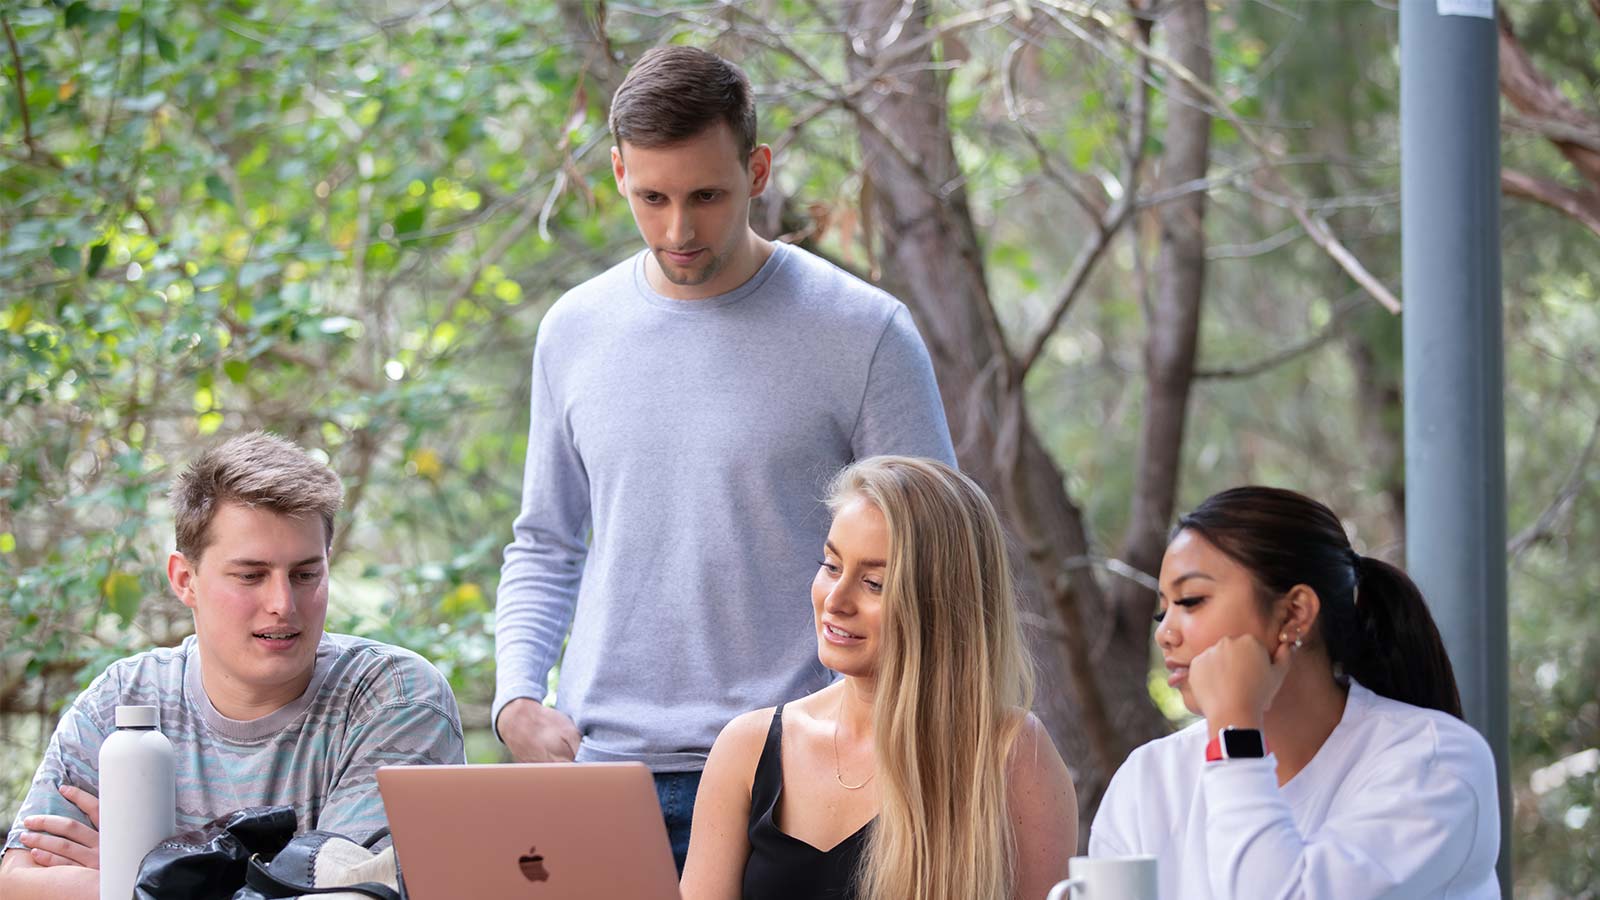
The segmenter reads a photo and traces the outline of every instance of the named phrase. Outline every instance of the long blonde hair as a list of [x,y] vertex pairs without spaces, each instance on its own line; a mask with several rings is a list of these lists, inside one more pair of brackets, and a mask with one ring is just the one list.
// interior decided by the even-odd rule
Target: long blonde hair
[[1015,878],[1015,845],[1007,809],[1006,763],[1032,697],[1033,670],[1022,643],[1005,540],[995,510],[981,488],[954,469],[932,460],[882,456],[855,462],[834,478],[828,504],[835,511],[858,496],[877,506],[885,518],[891,538],[883,591],[882,645],[876,675],[873,730],[881,807],[857,877],[861,900],[1010,900]]

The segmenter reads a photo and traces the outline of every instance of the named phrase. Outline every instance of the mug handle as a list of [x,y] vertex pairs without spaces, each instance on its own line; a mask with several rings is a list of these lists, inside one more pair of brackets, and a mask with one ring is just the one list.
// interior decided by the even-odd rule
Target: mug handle
[[1052,887],[1045,900],[1068,900],[1072,889],[1085,886],[1085,879],[1064,879]]

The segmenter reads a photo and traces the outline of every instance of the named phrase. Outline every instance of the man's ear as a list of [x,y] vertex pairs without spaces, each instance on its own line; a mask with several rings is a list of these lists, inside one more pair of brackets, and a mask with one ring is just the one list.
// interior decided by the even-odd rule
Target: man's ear
[[193,582],[195,578],[197,566],[193,564],[181,552],[173,551],[169,556],[167,571],[169,582],[177,598],[187,607],[194,609],[197,603]]
[[611,159],[614,178],[618,190],[626,199],[627,192],[625,186],[625,168],[621,151],[619,146],[612,146],[611,151]]
[[771,172],[772,153],[769,145],[760,144],[752,152],[748,162],[748,169],[751,181],[750,198],[760,197],[768,183]]
[[1285,621],[1281,629],[1287,636],[1290,641],[1307,638],[1320,612],[1320,598],[1312,588],[1304,584],[1300,584],[1291,589],[1286,596],[1286,604],[1284,608]]

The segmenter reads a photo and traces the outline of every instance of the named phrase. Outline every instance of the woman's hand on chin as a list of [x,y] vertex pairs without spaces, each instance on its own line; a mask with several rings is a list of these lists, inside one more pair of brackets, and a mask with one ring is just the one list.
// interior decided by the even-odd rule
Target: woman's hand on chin
[[1271,651],[1253,634],[1223,637],[1190,662],[1188,681],[1196,703],[1208,722],[1211,735],[1215,736],[1224,726],[1262,729],[1265,714],[1288,672],[1292,649],[1291,643],[1284,642]]

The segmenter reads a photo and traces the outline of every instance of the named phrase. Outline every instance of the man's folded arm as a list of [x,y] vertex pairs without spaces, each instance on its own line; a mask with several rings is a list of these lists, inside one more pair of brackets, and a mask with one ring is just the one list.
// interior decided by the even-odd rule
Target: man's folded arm
[[74,865],[42,866],[35,863],[28,849],[14,848],[5,852],[0,864],[0,900],[98,900],[99,870]]

